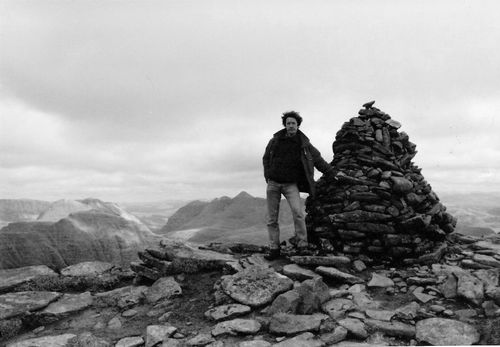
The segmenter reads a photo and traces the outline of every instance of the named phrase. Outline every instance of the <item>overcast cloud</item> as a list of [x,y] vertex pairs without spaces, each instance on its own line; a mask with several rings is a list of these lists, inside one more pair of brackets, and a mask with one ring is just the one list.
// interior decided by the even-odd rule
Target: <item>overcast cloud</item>
[[257,197],[266,194],[261,159],[268,140],[281,126],[281,112],[297,109],[304,118],[302,129],[328,162],[334,157],[330,146],[343,123],[355,115],[363,103],[376,99],[375,105],[403,124],[402,128],[417,145],[418,155],[413,159],[437,193],[446,192],[500,191],[500,128],[497,114],[500,109],[500,1],[400,1],[208,1],[18,1],[0,0],[0,198],[28,198],[48,200],[94,197],[109,201],[155,201],[173,199],[210,199],[224,195],[233,196],[243,190]]

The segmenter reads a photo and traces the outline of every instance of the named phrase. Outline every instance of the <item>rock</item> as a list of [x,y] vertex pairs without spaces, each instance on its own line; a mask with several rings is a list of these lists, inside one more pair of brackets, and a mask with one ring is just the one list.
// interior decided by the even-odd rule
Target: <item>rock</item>
[[115,347],[138,347],[143,345],[144,343],[144,341],[142,337],[140,336],[134,336],[132,337],[126,337],[121,339],[116,343]]
[[364,283],[364,280],[356,276],[343,272],[332,267],[319,266],[314,270],[318,273],[323,276],[327,277],[327,278],[335,280],[341,283],[355,284],[360,283]]
[[413,183],[408,180],[404,178],[391,176],[392,177],[390,177],[393,182],[392,190],[396,192],[396,193],[403,194],[409,193],[413,188]]
[[466,321],[477,316],[477,314],[476,310],[472,309],[461,309],[455,311],[455,315],[459,318],[457,319],[461,321]]
[[237,273],[231,276],[225,276],[222,280],[221,286],[224,292],[233,299],[240,303],[254,307],[262,306],[271,302],[278,295],[289,290],[293,287],[293,281],[287,277],[277,273],[270,269],[265,269],[257,267],[253,267]]
[[101,275],[106,272],[109,272],[114,266],[113,264],[105,262],[97,261],[91,261],[87,262],[83,262],[73,265],[61,269],[61,275],[66,276],[97,276]]
[[302,334],[301,334],[289,339],[287,339],[278,343],[273,345],[273,347],[320,347],[324,345],[324,343],[320,340],[318,340],[314,339],[314,335],[311,333],[307,332]]
[[264,340],[254,340],[250,341],[244,341],[239,343],[238,347],[271,347],[272,345],[272,344]]
[[396,311],[396,315],[401,318],[407,320],[412,320],[416,318],[417,317],[417,313],[420,309],[421,307],[417,302],[413,301],[412,302],[406,305],[400,307],[395,310]]
[[371,279],[367,285],[369,287],[389,287],[394,286],[394,282],[390,279],[385,276],[377,274],[378,273],[373,273]]
[[145,347],[153,347],[158,343],[171,336],[177,331],[177,328],[172,326],[166,325],[151,325],[146,327],[146,340]]
[[201,249],[194,245],[186,242],[182,242],[166,239],[162,239],[160,242],[161,250],[166,258],[172,260],[171,268],[172,274],[179,273],[194,273],[202,271],[221,269],[224,267],[227,262],[235,261],[234,256],[209,250]]
[[228,334],[232,335],[241,334],[255,334],[261,330],[261,324],[257,321],[253,319],[241,319],[237,318],[237,319],[221,322],[216,325],[212,330],[212,335],[216,337],[221,335]]
[[479,279],[472,275],[467,273],[468,274],[463,274],[458,278],[457,289],[457,295],[477,305],[481,305],[484,299],[484,285]]
[[337,343],[344,340],[347,336],[348,332],[347,329],[342,326],[336,326],[333,332],[328,333],[320,335],[320,339],[328,345],[336,344]]
[[70,341],[77,336],[73,334],[61,334],[63,335],[47,336],[36,338],[29,339],[22,341],[16,342],[8,344],[6,347],[64,347],[68,347]]
[[322,322],[329,318],[324,314],[318,313],[310,315],[296,315],[283,313],[279,313],[272,316],[270,321],[269,330],[271,333],[278,334],[293,335],[299,333],[310,331],[318,331],[320,326]]
[[488,300],[483,303],[482,306],[484,310],[486,317],[496,317],[500,316],[500,307],[495,304],[494,301]]
[[14,317],[44,308],[54,301],[60,298],[62,294],[57,292],[37,291],[27,291],[23,292],[17,292],[0,295],[0,320],[6,319]]
[[0,292],[5,292],[19,285],[42,276],[52,276],[57,277],[57,273],[48,267],[44,265],[39,265],[35,266],[30,266],[12,269],[6,269],[0,270]]
[[418,342],[422,342],[429,343],[433,345],[471,345],[479,342],[480,335],[474,327],[468,324],[454,320],[439,318],[429,318],[417,322],[416,327],[416,338]]
[[423,303],[426,303],[436,298],[437,297],[423,293],[422,292],[414,291],[412,294],[420,301]]
[[145,295],[146,299],[149,303],[153,304],[161,300],[168,299],[172,297],[182,295],[182,290],[180,286],[173,277],[163,277],[154,282],[154,284],[146,291]]
[[365,312],[367,316],[373,319],[383,321],[391,321],[391,319],[396,313],[395,311],[383,310],[366,309]]
[[208,310],[204,314],[207,318],[215,321],[219,321],[229,319],[246,314],[251,312],[251,308],[247,305],[235,304],[224,305],[218,306]]
[[389,336],[404,338],[414,338],[416,334],[415,326],[396,321],[386,322],[388,321],[382,321],[374,319],[366,319],[365,324],[372,329],[379,331]]
[[352,293],[352,300],[357,307],[361,310],[372,309],[379,309],[380,307],[380,302],[374,300],[365,292],[361,292],[359,293]]
[[318,274],[311,270],[307,269],[295,264],[288,264],[283,267],[283,274],[288,277],[294,280],[301,281],[302,281],[315,278],[320,277]]
[[132,307],[144,301],[145,301],[145,293],[148,291],[149,287],[145,286],[126,286],[106,292],[100,293],[96,293],[95,296],[96,301],[101,304],[107,306],[117,306],[122,309]]
[[349,318],[345,318],[338,321],[338,324],[342,326],[349,331],[348,332],[348,333],[356,338],[365,340],[368,336],[368,332],[367,332],[365,324],[361,321],[357,319]]
[[498,289],[499,283],[500,273],[500,269],[490,269],[486,270],[482,269],[484,270],[478,270],[473,272],[473,275],[483,282],[485,294],[487,295],[491,292],[496,290],[497,287]]
[[449,274],[447,277],[446,281],[442,283],[439,287],[439,289],[445,298],[455,298],[457,295],[457,283],[458,283],[456,278],[454,274]]
[[322,304],[327,301],[330,297],[329,288],[323,281],[321,277],[318,277],[313,279],[307,280],[303,282],[298,286],[294,289],[299,293],[300,299],[296,314],[310,314],[316,312],[320,310]]
[[500,261],[491,256],[480,254],[475,253],[472,260],[478,263],[482,264],[496,268],[500,268]]
[[96,336],[89,332],[85,332],[80,334],[74,338],[70,340],[70,344],[73,346],[75,345],[80,347],[110,347],[113,345],[104,339],[96,337]]
[[118,330],[122,328],[122,323],[119,317],[117,316],[115,317],[114,317],[108,322],[107,327],[109,329],[114,330]]
[[88,307],[92,305],[93,299],[90,292],[86,292],[79,294],[65,294],[56,301],[51,303],[45,308],[41,312],[37,313],[39,317],[44,324],[59,320],[69,316],[83,310]]
[[130,310],[127,310],[123,312],[122,312],[121,316],[125,318],[129,318],[134,316],[138,314],[137,310],[132,309],[128,309]]
[[353,262],[353,267],[357,272],[361,272],[365,270],[367,268],[364,262],[358,259]]
[[294,263],[299,265],[314,266],[326,266],[333,267],[341,265],[345,265],[350,264],[351,260],[347,257],[343,256],[293,256],[289,259]]
[[273,315],[277,313],[290,313],[294,314],[297,313],[299,305],[301,302],[301,296],[297,290],[293,289],[293,290],[288,291],[277,296],[276,298],[268,308],[266,314]]
[[201,333],[190,339],[185,343],[189,346],[204,346],[209,344],[215,341],[211,334]]

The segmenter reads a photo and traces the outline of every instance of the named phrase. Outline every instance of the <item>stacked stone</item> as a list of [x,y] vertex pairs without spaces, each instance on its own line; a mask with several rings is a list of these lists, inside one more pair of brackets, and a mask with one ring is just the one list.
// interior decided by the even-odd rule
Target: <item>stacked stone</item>
[[456,225],[456,219],[446,212],[446,208],[421,174],[421,170],[412,161],[417,152],[416,146],[405,132],[398,132],[401,124],[374,106],[374,101],[363,104],[358,116],[351,119],[343,125],[336,135],[333,145],[334,158],[331,164],[338,172],[336,177],[324,176],[316,183],[316,199],[308,199],[306,203],[307,223],[311,241],[323,245],[332,245],[336,251],[354,255],[364,254],[376,260],[415,260],[442,247],[447,234],[451,233]]

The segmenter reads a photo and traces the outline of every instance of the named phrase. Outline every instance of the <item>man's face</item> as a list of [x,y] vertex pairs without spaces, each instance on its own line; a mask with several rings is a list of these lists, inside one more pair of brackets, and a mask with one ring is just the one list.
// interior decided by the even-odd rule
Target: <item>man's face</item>
[[291,136],[295,135],[298,129],[298,127],[296,119],[292,117],[287,117],[285,123],[285,127],[288,135]]

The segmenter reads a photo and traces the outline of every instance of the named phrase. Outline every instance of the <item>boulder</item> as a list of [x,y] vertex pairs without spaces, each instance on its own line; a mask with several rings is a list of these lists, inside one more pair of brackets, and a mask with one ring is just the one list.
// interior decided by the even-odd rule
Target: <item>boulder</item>
[[146,340],[145,347],[153,347],[158,343],[171,336],[177,331],[177,328],[172,326],[166,325],[151,325],[146,327]]
[[113,264],[107,262],[95,261],[91,261],[87,262],[83,262],[73,265],[61,269],[61,275],[66,276],[98,276],[110,271],[114,266]]
[[323,341],[315,339],[314,334],[307,332],[302,334],[301,334],[289,339],[280,342],[273,345],[273,347],[321,347],[324,345]]
[[265,305],[273,301],[276,296],[293,288],[293,281],[287,277],[269,269],[258,267],[251,267],[230,276],[224,276],[221,285],[224,292],[233,299],[238,302],[252,307],[256,307]]
[[58,274],[48,267],[44,265],[39,265],[35,266],[30,266],[12,269],[6,269],[0,270],[0,292],[5,292],[15,287],[16,286],[34,279],[41,276],[53,276],[57,278]]
[[119,340],[115,345],[115,347],[138,347],[143,345],[144,343],[144,339],[140,336],[133,336],[129,337],[126,337]]
[[472,326],[466,323],[454,320],[441,318],[429,318],[417,322],[416,327],[416,337],[417,341],[431,344],[432,345],[471,345],[479,342],[480,336],[479,332]]
[[99,304],[110,306],[117,306],[122,309],[132,307],[144,301],[145,301],[146,293],[150,288],[146,286],[127,286],[119,288],[109,291],[95,294],[95,301]]
[[383,333],[386,335],[396,337],[409,339],[410,338],[414,338],[416,334],[415,326],[396,321],[383,321],[375,319],[368,319],[364,322],[370,329],[378,331]]
[[300,266],[296,264],[288,264],[283,267],[283,274],[288,277],[294,280],[301,281],[316,278],[321,276],[319,275],[313,271]]
[[476,277],[468,273],[465,273],[458,277],[457,288],[457,295],[477,305],[481,305],[484,299],[484,287],[483,282]]
[[349,336],[349,334],[353,336],[358,339],[366,339],[369,335],[365,325],[361,320],[352,318],[345,318],[338,321],[338,324],[347,329]]
[[372,276],[371,280],[368,282],[367,286],[370,287],[390,287],[394,286],[394,282],[390,279],[383,275],[380,275],[376,273],[373,273]]
[[18,316],[23,314],[41,309],[47,306],[52,302],[58,299],[62,296],[63,293],[42,291],[28,291],[24,292],[17,292],[0,295],[0,320],[6,319]]

